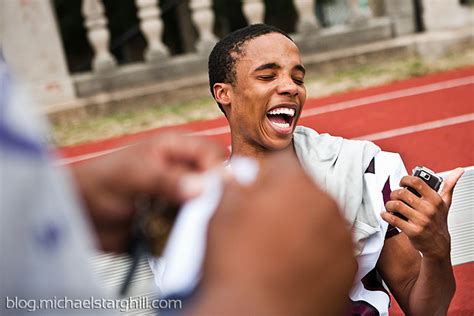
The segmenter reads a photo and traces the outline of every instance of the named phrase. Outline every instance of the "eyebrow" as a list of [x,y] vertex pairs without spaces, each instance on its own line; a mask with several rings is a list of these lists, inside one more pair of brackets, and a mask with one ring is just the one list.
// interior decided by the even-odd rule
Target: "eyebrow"
[[264,64],[257,67],[254,71],[259,71],[269,69],[280,69],[281,67],[281,66],[275,63],[266,63],[268,64]]
[[[255,68],[254,72],[255,72],[268,69],[280,69],[281,67],[281,66],[275,63],[269,63],[258,66],[257,68]],[[295,69],[300,71],[303,72],[304,75],[306,71],[303,65],[299,64],[294,67]]]
[[299,64],[294,67],[295,68],[300,71],[304,74],[306,73],[306,70],[303,65]]

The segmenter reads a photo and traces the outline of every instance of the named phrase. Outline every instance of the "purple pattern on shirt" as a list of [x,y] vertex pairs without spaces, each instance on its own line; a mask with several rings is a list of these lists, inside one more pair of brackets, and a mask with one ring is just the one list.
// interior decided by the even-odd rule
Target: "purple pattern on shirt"
[[[390,199],[391,191],[392,193],[390,186],[390,177],[389,177],[386,182],[384,186],[382,191],[384,203],[386,203],[391,200]],[[399,233],[398,229],[390,224],[388,226],[386,236],[385,234],[385,239],[388,239],[398,234],[400,234]]]
[[351,311],[349,315],[358,316],[378,316],[380,315],[378,311],[375,307],[364,301],[352,301],[351,304]]
[[383,199],[384,203],[386,203],[391,200],[390,199],[391,191],[392,193],[390,186],[390,176],[385,183],[383,189],[382,188]]
[[[375,268],[362,278],[361,281],[365,289],[369,291],[373,291],[382,292],[386,294],[390,297],[387,290],[383,287],[382,279],[376,268]],[[351,301],[351,306],[348,315],[356,316],[378,316],[379,312],[376,308],[369,303],[365,301]],[[390,178],[388,178],[385,183],[381,193],[382,193],[384,203],[387,203],[390,199],[391,192],[390,183]],[[389,224],[385,238],[389,238],[394,236],[400,232],[393,226]],[[375,161],[373,158],[366,170],[365,173],[375,174]]]

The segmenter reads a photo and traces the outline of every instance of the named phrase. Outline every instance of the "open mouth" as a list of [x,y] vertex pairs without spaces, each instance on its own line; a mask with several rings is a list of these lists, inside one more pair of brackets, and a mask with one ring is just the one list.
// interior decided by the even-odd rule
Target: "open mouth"
[[280,132],[287,133],[292,131],[292,127],[296,111],[295,109],[286,107],[277,107],[267,112],[267,117],[270,122],[275,129]]

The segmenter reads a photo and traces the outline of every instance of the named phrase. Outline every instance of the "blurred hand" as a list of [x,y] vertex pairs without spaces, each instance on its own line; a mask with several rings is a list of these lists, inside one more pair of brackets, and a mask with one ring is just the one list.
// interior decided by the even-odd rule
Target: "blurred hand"
[[246,187],[231,180],[227,183],[221,203],[210,224],[207,249],[202,282],[190,312],[194,315],[336,315],[344,311],[356,269],[356,262],[352,255],[352,246],[350,233],[334,201],[314,185],[301,168],[295,158],[285,154],[277,154],[262,166],[256,182]]
[[179,205],[186,200],[199,194],[201,188],[198,175],[210,168],[221,165],[225,158],[225,152],[221,147],[206,139],[174,133],[164,133],[152,139],[110,154],[72,166],[73,173],[77,181],[78,187],[88,209],[103,249],[109,251],[125,251],[129,241],[137,199],[142,197],[157,198],[173,205]]
[[[421,196],[420,198],[405,188],[393,191],[391,194],[391,201],[386,203],[386,208],[387,212],[382,213],[382,218],[405,233],[414,247],[416,249],[422,253],[425,259],[445,260],[450,258],[450,235],[448,229],[447,219],[452,200],[452,196],[455,185],[464,172],[463,168],[457,168],[445,179],[443,189],[439,194],[429,187],[424,181],[417,177],[411,176],[406,176],[401,179],[400,186],[414,188]],[[407,220],[402,219],[389,212],[395,212],[401,214],[407,218]]]

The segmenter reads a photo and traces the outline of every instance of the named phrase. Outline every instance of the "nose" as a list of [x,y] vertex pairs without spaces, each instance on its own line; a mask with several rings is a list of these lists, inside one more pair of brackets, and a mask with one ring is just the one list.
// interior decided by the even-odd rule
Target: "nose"
[[299,86],[295,83],[291,77],[289,78],[282,78],[278,84],[277,90],[278,94],[293,96],[297,96],[299,92]]

